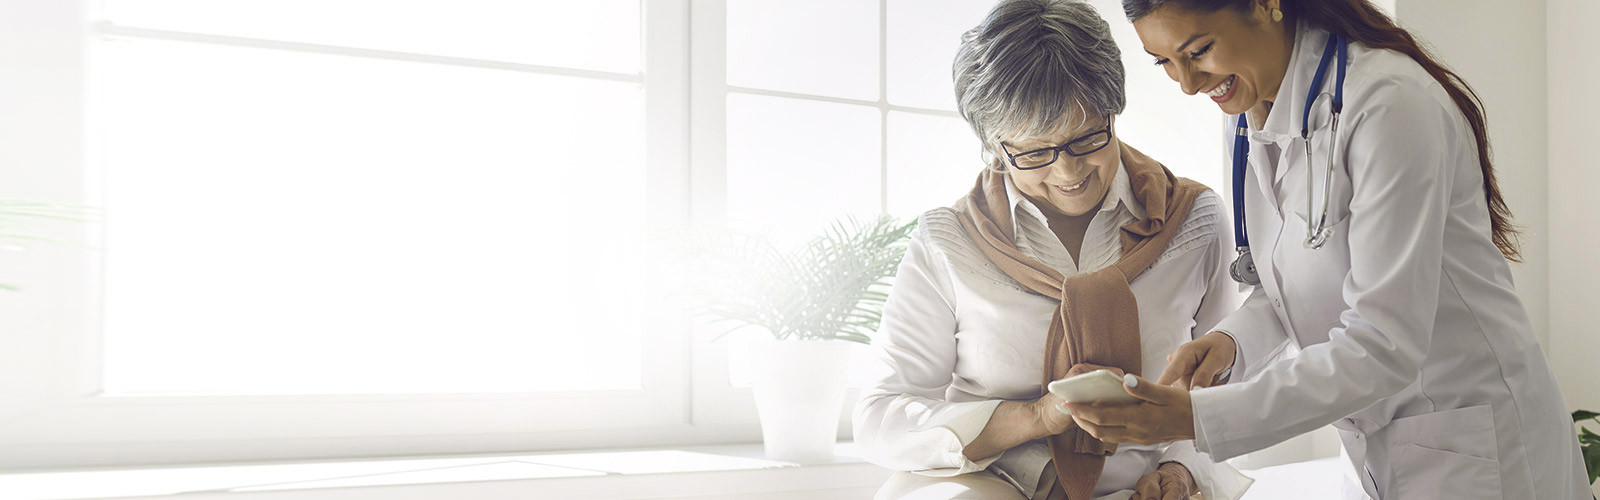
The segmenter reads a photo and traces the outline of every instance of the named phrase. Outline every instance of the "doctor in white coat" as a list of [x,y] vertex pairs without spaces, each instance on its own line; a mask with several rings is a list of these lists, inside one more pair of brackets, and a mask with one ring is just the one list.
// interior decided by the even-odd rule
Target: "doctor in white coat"
[[1135,406],[1066,405],[1079,425],[1102,440],[1137,444],[1193,438],[1198,449],[1219,461],[1260,449],[1331,423],[1338,429],[1360,485],[1347,496],[1381,499],[1588,499],[1590,495],[1569,412],[1512,285],[1508,261],[1518,256],[1508,211],[1495,186],[1481,108],[1463,82],[1432,59],[1407,33],[1366,0],[1123,0],[1147,53],[1189,94],[1205,93],[1229,115],[1241,115],[1235,147],[1235,195],[1245,219],[1236,274],[1252,291],[1245,304],[1206,335],[1177,349],[1160,381],[1127,378],[1128,391],[1146,400]]

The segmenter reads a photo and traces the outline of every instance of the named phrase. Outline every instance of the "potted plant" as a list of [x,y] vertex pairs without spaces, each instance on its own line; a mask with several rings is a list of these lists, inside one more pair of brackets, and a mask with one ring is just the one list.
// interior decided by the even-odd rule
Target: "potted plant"
[[1600,423],[1600,413],[1580,409],[1572,412],[1572,417],[1580,432],[1579,438],[1581,453],[1584,461],[1591,486],[1600,475],[1600,435],[1581,425],[1585,423]]
[[886,215],[870,222],[840,221],[793,252],[782,251],[767,238],[756,235],[724,233],[692,243],[689,269],[694,275],[691,293],[697,300],[695,312],[735,326],[726,333],[747,328],[764,330],[771,338],[751,344],[752,387],[763,433],[764,452],[772,460],[807,462],[832,460],[839,411],[843,403],[851,344],[868,344],[880,321],[890,277],[896,272],[914,223],[901,223]]

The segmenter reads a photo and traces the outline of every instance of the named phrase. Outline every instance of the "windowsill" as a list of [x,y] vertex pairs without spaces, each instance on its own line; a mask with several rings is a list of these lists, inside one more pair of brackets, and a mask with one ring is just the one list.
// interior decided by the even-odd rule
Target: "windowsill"
[[289,500],[441,498],[552,498],[571,499],[648,498],[737,498],[785,493],[784,498],[868,498],[891,474],[856,457],[852,443],[840,443],[833,461],[803,464],[765,460],[760,444],[695,447],[667,449],[453,457],[427,457],[387,460],[8,474],[0,474],[0,490],[8,500],[64,500],[138,498],[181,498],[185,500],[276,499]]

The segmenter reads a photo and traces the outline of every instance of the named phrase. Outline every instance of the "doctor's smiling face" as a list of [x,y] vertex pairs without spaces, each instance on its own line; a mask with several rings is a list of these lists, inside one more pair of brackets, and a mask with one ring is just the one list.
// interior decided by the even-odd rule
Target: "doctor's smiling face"
[[1261,103],[1275,98],[1288,66],[1293,45],[1293,21],[1289,19],[1274,20],[1272,12],[1279,8],[1279,0],[1245,0],[1236,6],[1207,11],[1189,8],[1183,0],[1168,0],[1132,21],[1145,49],[1187,95],[1203,93],[1228,114],[1240,114]]
[[999,149],[1008,174],[1018,190],[1048,214],[1079,216],[1090,212],[1098,207],[1105,197],[1120,165],[1120,147],[1114,133],[1115,114],[1086,119],[1065,120],[1057,131],[1041,136],[1001,138]]

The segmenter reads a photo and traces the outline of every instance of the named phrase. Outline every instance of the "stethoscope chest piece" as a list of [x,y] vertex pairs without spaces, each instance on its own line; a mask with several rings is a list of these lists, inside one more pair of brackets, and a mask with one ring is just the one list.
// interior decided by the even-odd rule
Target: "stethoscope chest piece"
[[1233,279],[1237,282],[1251,286],[1260,285],[1260,280],[1252,256],[1248,247],[1240,248],[1240,255],[1233,263],[1230,268],[1230,273]]
[[[1330,227],[1325,227],[1318,230],[1313,234],[1309,234],[1303,243],[1306,248],[1313,249],[1320,249],[1334,233],[1334,229]],[[1312,228],[1314,229],[1321,226],[1321,224],[1318,224]]]

